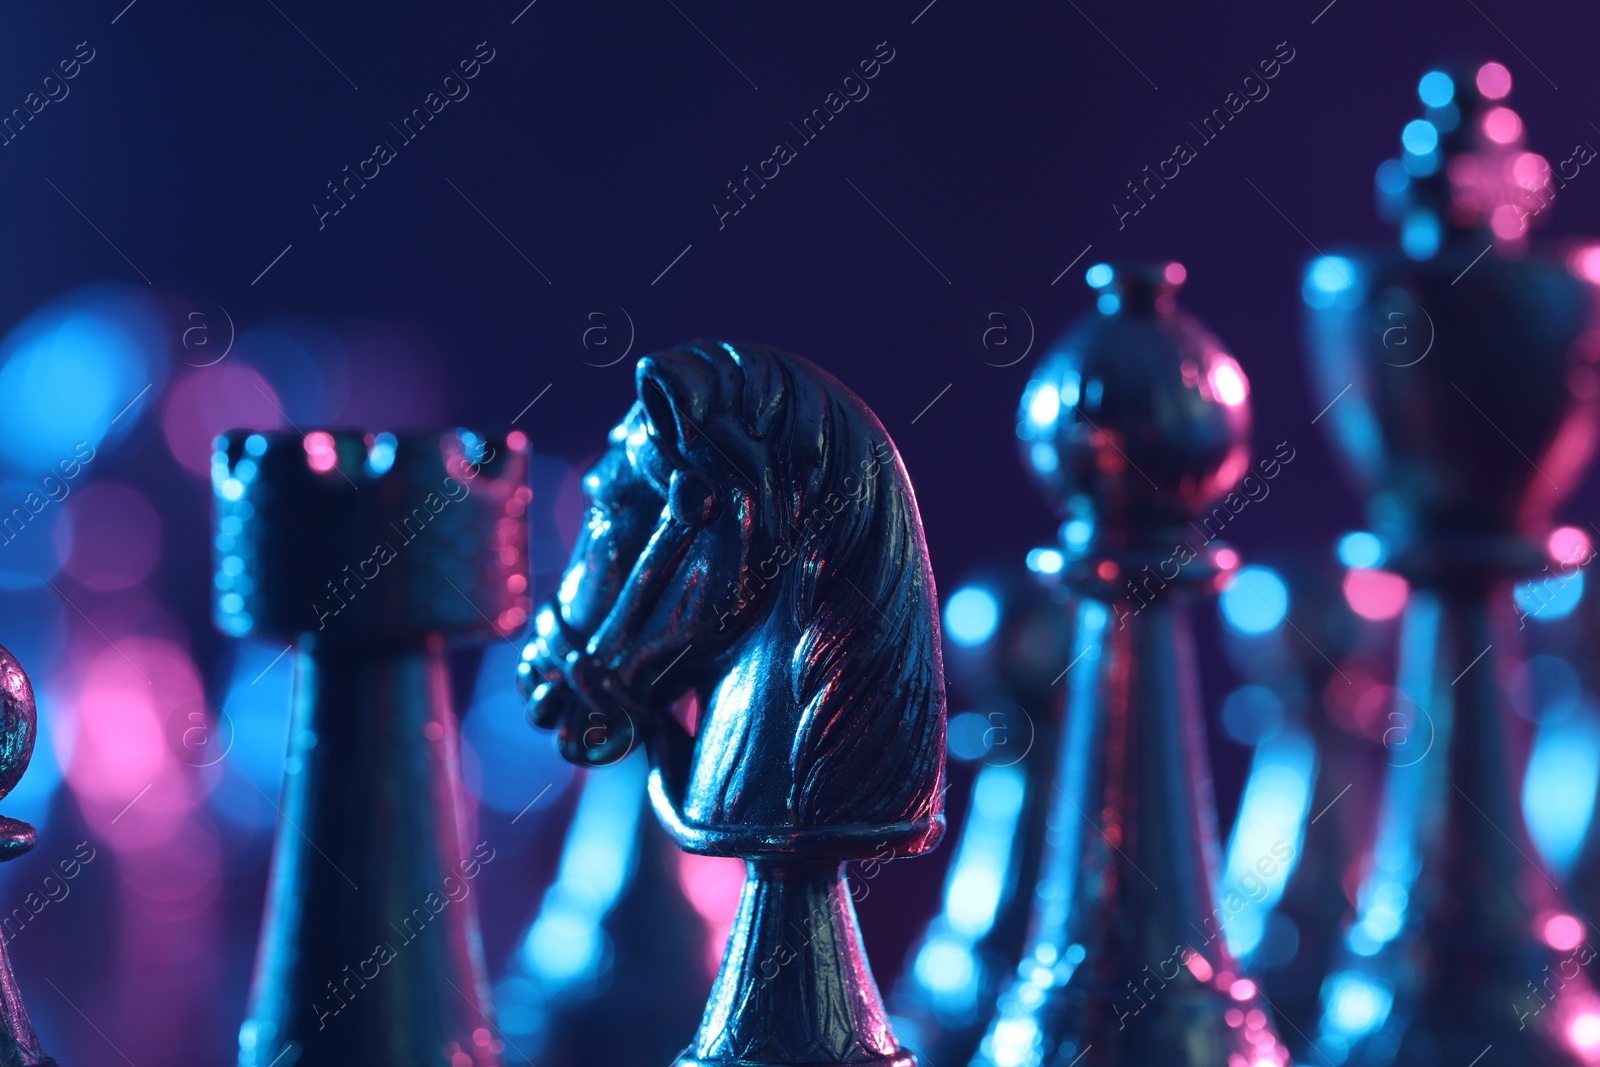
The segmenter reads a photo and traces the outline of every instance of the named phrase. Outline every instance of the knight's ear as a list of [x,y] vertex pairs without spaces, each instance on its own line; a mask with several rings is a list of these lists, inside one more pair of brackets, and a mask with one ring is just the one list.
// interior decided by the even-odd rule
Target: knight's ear
[[684,458],[686,452],[698,439],[702,414],[697,418],[697,410],[704,392],[696,389],[692,373],[695,368],[678,353],[669,352],[645,357],[639,361],[636,371],[638,398],[643,408],[648,435],[661,451],[676,461]]

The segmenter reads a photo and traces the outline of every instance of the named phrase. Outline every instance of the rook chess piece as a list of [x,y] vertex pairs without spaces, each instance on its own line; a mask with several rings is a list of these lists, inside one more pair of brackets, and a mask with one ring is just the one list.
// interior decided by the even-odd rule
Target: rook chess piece
[[1374,845],[1342,935],[1338,964],[1323,986],[1323,1013],[1316,1040],[1321,1056],[1362,1067],[1478,1063],[1480,1067],[1564,1067],[1600,1060],[1600,1006],[1581,967],[1594,953],[1549,931],[1573,926],[1555,882],[1535,859],[1519,801],[1521,730],[1508,693],[1521,657],[1510,585],[1540,570],[1553,509],[1580,481],[1596,437],[1595,287],[1558,259],[1526,252],[1526,229],[1552,196],[1549,164],[1521,147],[1522,122],[1505,104],[1511,76],[1498,62],[1472,68],[1431,70],[1418,85],[1427,116],[1406,126],[1403,158],[1380,167],[1377,183],[1387,211],[1401,226],[1401,248],[1320,257],[1309,266],[1303,286],[1312,369],[1327,410],[1326,428],[1366,494],[1370,519],[1411,590],[1401,627],[1394,729],[1407,743],[1391,747]]
[[[878,1064],[911,1067],[916,1058],[896,1041],[868,965],[842,868],[849,860],[915,856],[935,846],[942,832],[945,713],[935,592],[911,485],[887,434],[865,405],[836,380],[797,357],[761,347],[698,342],[646,357],[636,366],[638,401],[610,434],[608,448],[582,480],[589,514],[558,596],[537,612],[518,676],[536,724],[559,729],[561,751],[579,763],[608,762],[639,739],[651,755],[650,799],[669,835],[686,851],[743,858],[749,875],[722,966],[697,1034],[679,1065]],[[699,706],[692,734],[669,713],[673,701],[692,690]]]
[[[1249,473],[1247,382],[1237,363],[1207,331],[1174,305],[1184,268],[1172,263],[1148,268],[1095,265],[1086,276],[1099,291],[1098,306],[1057,342],[1026,385],[1018,428],[1024,461],[1063,514],[1064,577],[1074,596],[1073,654],[1064,675],[1064,710],[1047,849],[1036,894],[1028,948],[974,1061],[979,1067],[1286,1066],[1288,1060],[1254,984],[1241,974],[1222,937],[1223,913],[1212,897],[1220,864],[1196,661],[1186,602],[1214,585],[1221,570],[1215,541],[1230,523],[1236,488]],[[1282,450],[1262,466],[1293,460]]]
[[460,430],[431,435],[235,431],[219,438],[212,463],[216,498],[216,622],[225,633],[295,642],[295,690],[285,777],[264,922],[247,1017],[240,1031],[240,1067],[327,1067],[379,1062],[389,1067],[500,1064],[470,882],[495,855],[490,841],[468,849],[460,838],[457,728],[444,657],[447,639],[480,640],[519,630],[527,619],[525,441],[520,433],[489,439]]

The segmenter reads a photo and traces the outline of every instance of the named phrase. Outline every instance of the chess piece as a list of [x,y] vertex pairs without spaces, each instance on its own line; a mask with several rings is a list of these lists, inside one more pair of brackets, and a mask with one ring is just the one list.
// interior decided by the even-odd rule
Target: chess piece
[[1329,433],[1366,497],[1370,519],[1411,590],[1401,627],[1394,726],[1410,743],[1390,746],[1376,839],[1341,938],[1339,965],[1326,981],[1316,1047],[1324,1056],[1354,1065],[1471,1063],[1539,1067],[1593,1063],[1600,1052],[1600,1009],[1583,968],[1585,948],[1549,934],[1566,905],[1529,841],[1517,789],[1525,736],[1508,696],[1522,654],[1510,587],[1514,579],[1539,572],[1553,509],[1580,481],[1596,437],[1595,291],[1559,259],[1526,251],[1526,228],[1540,217],[1553,191],[1548,163],[1521,148],[1522,121],[1504,104],[1511,78],[1501,64],[1430,71],[1418,85],[1428,116],[1406,126],[1404,159],[1378,171],[1386,208],[1401,225],[1401,249],[1347,252],[1314,260],[1303,282],[1309,354]]
[[[610,434],[608,448],[582,480],[590,514],[558,597],[537,611],[518,677],[536,725],[557,729],[561,751],[579,763],[604,763],[641,741],[651,758],[649,794],[657,816],[680,849],[745,859],[748,877],[726,954],[697,1034],[678,1064],[915,1064],[894,1037],[867,962],[842,868],[853,859],[888,861],[926,852],[942,835],[945,715],[935,591],[910,482],[883,428],[859,398],[804,360],[763,347],[698,342],[646,357],[636,366],[638,401]],[[692,735],[669,711],[674,700],[692,689],[699,704]]]
[[1075,610],[1072,659],[1064,664],[1064,713],[1047,850],[1036,894],[1028,948],[973,1063],[985,1067],[1100,1067],[1153,1064],[1194,1067],[1288,1063],[1258,991],[1232,958],[1222,937],[1223,905],[1212,896],[1220,864],[1188,603],[1215,584],[1221,571],[1218,542],[1246,498],[1294,457],[1283,447],[1258,470],[1250,468],[1248,382],[1218,340],[1174,305],[1184,268],[1172,263],[1148,268],[1095,265],[1086,276],[1099,291],[1098,312],[1083,317],[1052,347],[1025,387],[1018,430],[1025,463],[1063,515],[1064,572]]
[[[583,776],[582,789],[564,842],[557,877],[544,894],[534,920],[518,940],[506,977],[496,984],[496,1003],[508,1062],[588,1067],[665,1062],[681,1049],[692,1032],[709,988],[707,927],[685,895],[679,880],[679,855],[650,816],[646,794],[647,764],[640,751],[611,768],[593,770]],[[629,1005],[628,1026],[613,1026],[617,1004]]]
[[521,433],[488,439],[458,430],[430,435],[234,431],[218,439],[212,466],[216,498],[216,623],[225,633],[293,642],[296,680],[285,777],[264,922],[247,1017],[240,1031],[240,1067],[328,1067],[353,1063],[495,1067],[500,1063],[471,884],[495,855],[492,841],[470,846],[460,838],[457,730],[445,660],[446,642],[503,637],[526,622],[526,452]]
[[[1033,570],[1016,563],[985,568],[966,579],[946,602],[944,634],[947,673],[971,710],[952,720],[951,757],[977,760],[963,821],[954,843],[940,909],[912,949],[888,1000],[892,1018],[903,1040],[930,1064],[965,1065],[976,1051],[999,996],[1020,962],[1044,845],[1059,727],[1055,685],[1070,654],[1070,616],[1059,599],[1060,552],[1043,548],[1030,554]],[[963,728],[960,740],[954,734],[958,721]]]
[[[1381,776],[1385,751],[1379,742],[1387,723],[1377,708],[1378,694],[1391,678],[1384,661],[1366,650],[1389,633],[1355,614],[1341,586],[1342,571],[1327,554],[1288,549],[1262,557],[1233,579],[1224,596],[1225,648],[1244,685],[1230,693],[1222,705],[1223,722],[1235,739],[1255,746],[1226,853],[1221,893],[1244,903],[1226,922],[1229,947],[1262,986],[1273,1008],[1281,1036],[1299,1064],[1316,1060],[1305,1035],[1315,1032],[1332,945],[1325,932],[1336,928],[1348,907],[1344,873],[1370,848],[1374,809],[1372,791],[1355,786]],[[1264,878],[1255,860],[1280,840],[1291,845],[1291,859]],[[1288,605],[1281,610],[1260,587],[1274,576],[1284,584]],[[1367,714],[1367,731],[1352,729],[1361,713]],[[1264,561],[1271,565],[1270,577],[1258,571]],[[1337,701],[1335,715],[1324,709]]]
[[[36,737],[37,713],[32,685],[22,666],[9,651],[0,645],[0,799],[11,792],[25,772],[30,762]],[[22,999],[22,994],[4,945],[0,940],[0,1063],[22,1067],[56,1067],[56,1061],[42,1051]],[[0,862],[12,860],[31,850],[37,842],[37,829],[22,820],[0,817]]]

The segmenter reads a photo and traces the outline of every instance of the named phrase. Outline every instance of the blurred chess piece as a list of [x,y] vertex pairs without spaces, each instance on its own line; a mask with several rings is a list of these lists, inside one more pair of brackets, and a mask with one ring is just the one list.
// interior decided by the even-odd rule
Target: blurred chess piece
[[[1314,1031],[1320,1011],[1320,992],[1331,958],[1326,930],[1335,929],[1350,905],[1345,893],[1346,871],[1370,849],[1375,807],[1371,790],[1355,787],[1382,775],[1384,752],[1375,704],[1391,678],[1382,659],[1369,653],[1387,632],[1354,611],[1340,577],[1353,581],[1330,555],[1289,548],[1260,556],[1229,579],[1220,599],[1225,648],[1243,683],[1223,697],[1220,716],[1225,735],[1254,749],[1226,850],[1220,889],[1228,946],[1263,986],[1279,1022],[1281,1036],[1301,1063],[1314,1056],[1301,1034]],[[1340,543],[1369,570],[1380,556],[1355,556],[1377,542],[1370,533],[1355,533]],[[1259,857],[1286,843],[1289,860],[1261,865]]]
[[1355,1065],[1480,1063],[1480,1067],[1553,1067],[1600,1061],[1600,1003],[1591,989],[1578,926],[1530,842],[1518,791],[1526,731],[1512,707],[1523,652],[1510,589],[1515,579],[1540,572],[1554,507],[1578,485],[1594,450],[1597,398],[1594,268],[1581,252],[1566,261],[1527,251],[1526,231],[1542,214],[1556,188],[1547,162],[1522,148],[1522,121],[1505,103],[1511,76],[1500,63],[1429,71],[1418,84],[1426,116],[1405,126],[1402,158],[1379,168],[1378,183],[1387,214],[1401,225],[1401,247],[1323,256],[1308,266],[1303,287],[1312,368],[1328,432],[1366,495],[1369,517],[1411,590],[1401,627],[1395,706],[1377,835],[1338,948],[1339,964],[1325,983],[1316,1046],[1323,1058]]
[[[537,612],[519,675],[535,723],[559,730],[558,745],[576,763],[609,763],[640,741],[651,755],[650,798],[663,825],[681,849],[745,859],[749,875],[727,951],[699,1030],[678,1064],[915,1064],[915,1056],[897,1042],[867,962],[843,866],[855,858],[888,862],[932,849],[943,832],[945,708],[935,591],[910,482],[881,424],[845,386],[805,361],[764,347],[695,343],[646,357],[637,366],[638,398],[583,481],[590,516],[558,596]],[[691,689],[699,698],[693,733],[670,714],[672,702]]]
[[[0,645],[0,799],[13,791],[29,765],[35,743],[37,718],[35,699],[30,680],[18,660]],[[22,1067],[56,1067],[56,1061],[42,1051],[30,1020],[4,942],[0,940],[0,1063]],[[12,860],[31,850],[37,842],[37,831],[31,824],[15,819],[0,817],[0,862]]]
[[[707,925],[684,894],[679,854],[651,818],[646,793],[647,765],[642,751],[611,767],[585,773],[577,806],[563,844],[557,877],[544,894],[532,923],[519,938],[506,977],[496,984],[496,1000],[509,1063],[590,1067],[667,1062],[692,1034],[709,989]],[[613,1025],[618,1004],[628,1005],[628,1026]]]
[[1061,602],[1058,575],[1064,560],[1059,550],[1048,548],[1031,551],[1028,568],[1016,563],[985,568],[968,577],[945,601],[945,659],[948,674],[971,708],[950,720],[950,757],[978,764],[945,881],[941,908],[914,947],[889,999],[890,1012],[903,1039],[932,1065],[965,1065],[978,1047],[998,997],[1020,962],[1044,845],[1059,731],[1058,683],[1070,654],[1070,615]]
[[497,1065],[501,1062],[479,938],[473,882],[495,855],[492,841],[469,846],[462,838],[457,725],[445,660],[446,642],[504,639],[527,621],[526,442],[520,433],[488,439],[460,430],[430,435],[234,431],[218,439],[212,467],[216,498],[216,623],[225,633],[294,643],[295,685],[286,770],[266,908],[247,1018],[240,1030],[240,1067],[330,1067],[352,1063]]
[[1064,577],[1074,597],[1073,652],[1065,667],[1065,707],[1043,872],[1036,890],[1028,949],[973,1062],[984,1067],[1116,1067],[1157,1063],[1179,1067],[1288,1063],[1260,994],[1227,950],[1214,889],[1219,871],[1218,843],[1189,604],[1215,585],[1226,559],[1217,542],[1240,509],[1242,480],[1276,477],[1294,453],[1282,447],[1256,471],[1249,462],[1249,383],[1220,342],[1174,303],[1184,268],[1170,263],[1151,267],[1091,266],[1086,279],[1099,291],[1098,310],[1075,322],[1034,372],[1023,395],[1019,428],[1024,461],[1063,516]]

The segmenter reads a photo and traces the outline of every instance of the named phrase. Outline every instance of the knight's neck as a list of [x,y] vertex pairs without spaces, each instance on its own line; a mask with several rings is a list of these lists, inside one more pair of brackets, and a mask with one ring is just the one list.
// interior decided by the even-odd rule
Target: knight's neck
[[1174,588],[1133,614],[1089,598],[1078,601],[1074,661],[1065,676],[1065,710],[1047,858],[1032,938],[1036,949],[1048,944],[1061,957],[1084,951],[1103,959],[1126,959],[1130,969],[1171,957],[1183,945],[1219,967],[1228,961],[1211,887],[1219,853],[1191,633],[1179,590]]

